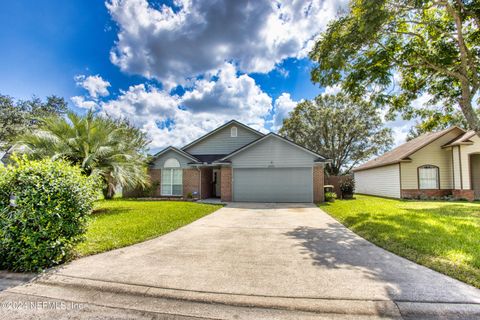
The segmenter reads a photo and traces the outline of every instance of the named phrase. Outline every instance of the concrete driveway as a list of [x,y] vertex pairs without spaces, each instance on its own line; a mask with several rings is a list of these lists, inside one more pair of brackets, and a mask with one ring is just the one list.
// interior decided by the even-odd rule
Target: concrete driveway
[[[240,318],[251,318],[245,309],[217,314],[227,306],[234,308],[256,307],[260,310],[305,312],[305,319],[312,311],[320,314],[362,316],[381,316],[393,318],[417,318],[421,316],[444,316],[449,318],[480,317],[480,290],[394,255],[357,236],[312,204],[265,204],[233,203],[193,223],[164,236],[140,244],[77,260],[52,272],[31,284],[6,290],[9,294],[38,296],[143,311],[164,312],[158,301],[165,298],[180,303],[209,303],[208,312],[198,307],[182,305],[183,315],[228,318],[235,314]],[[117,298],[123,294],[130,298]],[[291,319],[301,319],[298,315]]]

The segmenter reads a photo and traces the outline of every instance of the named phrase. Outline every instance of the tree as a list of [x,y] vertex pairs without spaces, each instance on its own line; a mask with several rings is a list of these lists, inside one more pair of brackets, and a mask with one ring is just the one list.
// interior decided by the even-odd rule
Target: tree
[[[410,140],[421,135],[429,132],[442,130],[453,126],[457,126],[461,128],[467,128],[469,127],[467,122],[461,111],[458,110],[454,112],[447,114],[441,114],[440,112],[431,110],[430,115],[425,118],[421,122],[417,122],[409,131],[407,136],[407,140]],[[474,111],[480,116],[480,110],[478,108]]]
[[332,160],[331,164],[326,168],[331,175],[337,175],[341,173],[347,173],[358,164],[374,156],[387,151],[393,142],[391,129],[383,127],[381,118],[375,106],[364,100],[354,100],[343,94],[335,95],[320,95],[313,100],[300,102],[284,121],[279,133],[295,142]]
[[67,105],[64,99],[56,96],[49,96],[45,102],[34,96],[31,100],[25,100],[15,101],[11,97],[0,94],[0,150],[9,148],[18,136],[26,133],[27,131],[35,129],[38,123],[39,119],[54,115],[63,115],[67,110]]
[[[448,117],[459,108],[469,128],[480,134],[480,119],[474,107],[480,88],[479,66],[480,52],[480,2],[471,0],[352,0],[349,12],[341,16],[330,24],[319,40],[310,54],[311,58],[318,63],[312,71],[312,80],[324,86],[340,83],[347,93],[357,96],[368,94],[376,103],[390,106],[388,115],[390,119],[400,112],[405,119],[419,118],[428,120],[433,113],[437,115],[437,125],[448,123]],[[411,102],[422,95],[429,97],[428,103],[422,107],[414,106]]]
[[452,126],[457,126],[461,128],[467,128],[468,125],[464,116],[459,110],[450,114],[445,115],[437,113],[433,114],[422,122],[418,122],[412,127],[411,127],[407,136],[407,141],[429,132],[442,130],[448,128]]
[[20,137],[17,145],[19,149],[31,154],[35,158],[66,159],[72,163],[80,166],[83,172],[88,175],[97,175],[101,177],[104,183],[104,198],[112,198],[115,192],[115,186],[121,186],[126,188],[145,187],[148,183],[148,177],[146,171],[146,149],[149,142],[143,132],[126,121],[99,116],[90,111],[83,117],[72,112],[67,112],[67,117],[52,116],[42,119],[37,129]]

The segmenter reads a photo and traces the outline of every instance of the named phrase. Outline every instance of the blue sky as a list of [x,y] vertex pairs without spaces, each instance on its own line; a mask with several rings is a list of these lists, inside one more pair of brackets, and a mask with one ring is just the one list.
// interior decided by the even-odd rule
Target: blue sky
[[[334,0],[314,1],[310,0],[273,2],[268,0],[244,1],[211,0],[195,1],[156,1],[138,0],[28,1],[3,1],[0,8],[0,93],[23,99],[36,95],[42,98],[52,94],[65,97],[74,111],[83,112],[90,108],[112,116],[126,117],[150,134],[152,151],[171,145],[180,146],[233,118],[264,131],[277,130],[282,120],[300,100],[313,98],[325,90],[310,82],[311,62],[306,58],[316,36],[347,2]],[[404,123],[397,123],[397,134],[404,134]]]

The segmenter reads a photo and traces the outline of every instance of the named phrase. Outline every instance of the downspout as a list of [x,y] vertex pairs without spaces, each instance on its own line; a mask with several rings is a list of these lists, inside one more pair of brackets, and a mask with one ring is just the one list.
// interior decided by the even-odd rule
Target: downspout
[[201,170],[197,165],[196,168],[198,170],[199,174],[199,197],[201,201],[202,198],[202,174]]

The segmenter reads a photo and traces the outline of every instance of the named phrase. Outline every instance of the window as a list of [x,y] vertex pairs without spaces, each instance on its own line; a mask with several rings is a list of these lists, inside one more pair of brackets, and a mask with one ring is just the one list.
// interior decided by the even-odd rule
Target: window
[[178,160],[174,158],[170,158],[165,161],[164,166],[166,168],[176,168],[180,167],[180,164]]
[[231,137],[237,137],[237,127],[232,127],[231,130]]
[[439,189],[439,171],[438,167],[431,165],[426,165],[418,168],[419,189]]
[[181,196],[183,192],[183,187],[182,183],[183,179],[183,173],[178,160],[173,158],[169,158],[171,159],[166,160],[164,164],[164,168],[161,170],[162,174],[161,179],[161,195],[168,196]]

